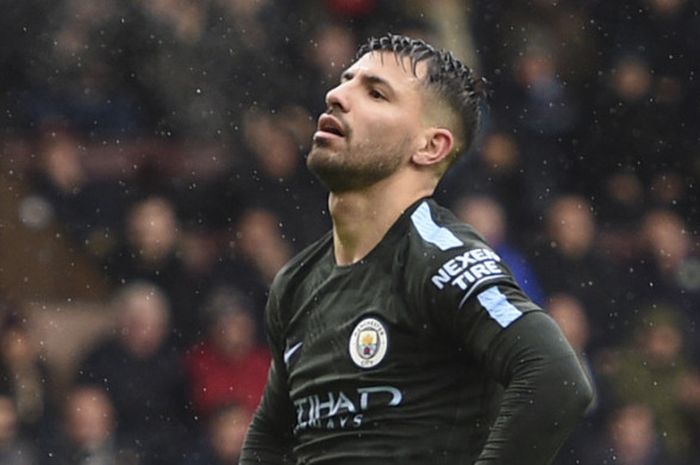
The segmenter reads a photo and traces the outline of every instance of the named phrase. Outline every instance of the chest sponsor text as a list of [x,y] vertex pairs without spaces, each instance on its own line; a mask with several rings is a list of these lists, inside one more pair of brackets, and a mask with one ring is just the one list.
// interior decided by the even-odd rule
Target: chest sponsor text
[[295,432],[307,429],[340,429],[357,428],[362,426],[365,413],[373,409],[399,406],[404,398],[399,388],[388,386],[373,386],[361,388],[346,392],[342,391],[328,392],[322,395],[310,395],[294,401],[296,412],[296,419]]

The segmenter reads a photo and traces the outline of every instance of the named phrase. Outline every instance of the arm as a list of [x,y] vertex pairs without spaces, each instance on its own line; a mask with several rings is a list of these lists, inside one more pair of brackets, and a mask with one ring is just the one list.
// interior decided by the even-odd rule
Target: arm
[[542,465],[549,464],[584,412],[592,397],[591,387],[573,351],[554,322],[544,312],[531,312],[524,315],[495,338],[485,360],[486,365],[505,386],[505,391],[498,414],[481,454],[475,465],[517,464],[522,465]]
[[291,464],[292,438],[292,421],[293,415],[286,388],[286,383],[282,382],[274,359],[270,368],[267,384],[262,399],[249,428],[243,448],[239,465],[274,465]]
[[270,348],[272,353],[272,360],[268,374],[268,380],[260,403],[249,428],[243,448],[239,465],[281,465],[294,463],[292,456],[294,412],[289,395],[286,367],[283,360],[284,341],[282,325],[279,320],[279,303],[273,284],[267,304],[266,313]]
[[505,389],[497,415],[475,465],[548,465],[583,413],[592,396],[591,387],[573,351],[555,323],[521,291],[508,268],[500,258],[467,229],[455,225],[454,230],[459,239],[432,249],[432,258],[426,269],[429,274],[413,278],[422,280],[422,296],[415,300],[422,302],[444,337],[466,356],[467,361],[483,369],[484,376],[500,383]]

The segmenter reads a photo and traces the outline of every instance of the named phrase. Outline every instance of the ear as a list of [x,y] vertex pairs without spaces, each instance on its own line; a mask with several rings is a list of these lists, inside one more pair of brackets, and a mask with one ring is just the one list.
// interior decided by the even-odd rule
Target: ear
[[453,135],[449,129],[432,127],[426,130],[423,146],[412,156],[412,161],[420,166],[430,166],[438,164],[449,156],[454,146],[454,139]]

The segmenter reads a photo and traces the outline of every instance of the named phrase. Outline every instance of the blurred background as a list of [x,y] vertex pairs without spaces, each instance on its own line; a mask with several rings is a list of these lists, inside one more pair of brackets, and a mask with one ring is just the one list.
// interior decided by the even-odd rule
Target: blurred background
[[513,270],[524,290],[559,322],[596,384],[596,402],[561,454],[556,464],[700,465],[700,341],[697,324],[700,308],[700,3],[696,0],[297,0],[4,0],[0,25],[0,463],[10,465],[235,464],[246,427],[264,385],[269,358],[265,344],[263,312],[268,285],[283,263],[330,227],[323,190],[303,165],[325,94],[368,36],[390,32],[410,34],[451,50],[491,82],[493,93],[476,146],[448,173],[435,196],[483,234]]

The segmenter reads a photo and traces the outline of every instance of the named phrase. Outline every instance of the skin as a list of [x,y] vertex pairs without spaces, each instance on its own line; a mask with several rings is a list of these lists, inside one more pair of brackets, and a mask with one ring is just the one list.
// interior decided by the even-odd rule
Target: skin
[[[342,266],[358,262],[374,248],[406,208],[419,199],[433,193],[455,144],[453,133],[441,123],[430,110],[433,98],[420,81],[426,71],[424,63],[419,63],[414,75],[408,58],[398,60],[392,53],[373,52],[364,55],[343,73],[340,84],[326,94],[327,111],[319,119],[319,129],[314,135],[312,148],[307,159],[307,165],[329,189],[329,209],[333,222],[334,253],[337,265]],[[327,124],[340,125],[344,135],[340,136],[328,130]]]

